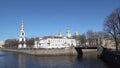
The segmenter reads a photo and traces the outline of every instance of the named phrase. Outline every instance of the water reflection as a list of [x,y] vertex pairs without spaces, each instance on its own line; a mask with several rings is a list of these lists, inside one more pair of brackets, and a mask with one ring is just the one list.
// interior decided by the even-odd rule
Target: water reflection
[[25,60],[23,55],[19,54],[18,55],[18,64],[19,66],[17,67],[21,68],[25,68]]
[[99,59],[97,59],[95,55],[91,55],[90,53],[84,53],[83,57],[79,58],[76,57],[78,56],[32,56],[28,55],[20,54],[9,52],[3,52],[1,53],[0,51],[0,68],[107,68],[107,65]]
[[0,68],[18,68],[18,66],[17,61],[15,56],[14,58],[14,54],[13,56],[11,52],[4,52],[0,51]]
[[22,59],[20,60],[19,61],[19,65],[20,67],[18,68],[26,68],[24,67],[29,68],[68,68],[66,67],[70,68],[73,68],[75,66],[73,64],[75,61],[76,56],[41,56],[43,57],[37,56],[30,56],[26,55],[24,58],[24,55],[19,55],[19,59]]

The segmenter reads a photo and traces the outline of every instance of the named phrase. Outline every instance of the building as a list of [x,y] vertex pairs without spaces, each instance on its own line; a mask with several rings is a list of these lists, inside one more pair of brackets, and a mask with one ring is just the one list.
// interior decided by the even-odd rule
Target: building
[[67,29],[66,35],[67,33],[66,37],[63,37],[61,32],[58,33],[58,36],[49,36],[41,37],[37,40],[35,40],[35,43],[34,48],[63,48],[72,47],[76,47],[76,40],[71,38],[70,30]]
[[74,36],[74,38],[76,39],[76,43],[78,47],[81,43],[80,40],[80,35],[78,31],[75,31]]
[[44,37],[38,39],[40,40],[36,40],[35,43],[34,48],[65,48],[74,46],[75,47],[76,46],[76,42],[75,39],[70,39],[65,37],[53,36],[46,36]]
[[[116,49],[114,48],[116,48],[115,45],[115,41],[112,39],[102,39],[102,46],[106,48]],[[120,44],[119,43],[119,45],[120,45]]]
[[22,19],[22,22],[20,34],[19,43],[18,48],[26,48],[27,47],[25,43],[26,41],[25,36],[24,25],[24,21]]
[[[63,37],[61,32],[58,33],[58,36],[49,36],[41,37],[36,40],[35,40],[34,44],[32,48],[63,48],[72,47],[76,47],[76,40],[72,38],[71,37],[70,29],[67,29],[66,32],[66,37]],[[20,33],[19,43],[18,48],[30,48],[26,45],[26,41],[24,27],[24,22],[22,19],[22,23]]]

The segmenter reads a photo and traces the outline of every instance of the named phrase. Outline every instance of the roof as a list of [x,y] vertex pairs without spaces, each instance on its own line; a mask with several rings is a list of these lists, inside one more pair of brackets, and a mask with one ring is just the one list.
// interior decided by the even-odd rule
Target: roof
[[64,37],[54,36],[45,36],[41,38],[43,39],[54,38],[62,38]]

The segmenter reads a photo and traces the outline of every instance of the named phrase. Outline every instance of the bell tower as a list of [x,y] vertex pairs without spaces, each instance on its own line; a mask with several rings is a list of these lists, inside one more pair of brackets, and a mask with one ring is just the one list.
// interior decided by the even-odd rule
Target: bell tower
[[24,21],[22,19],[22,23],[20,33],[19,43],[18,48],[26,48],[26,44],[25,43],[26,41],[25,36],[24,25]]

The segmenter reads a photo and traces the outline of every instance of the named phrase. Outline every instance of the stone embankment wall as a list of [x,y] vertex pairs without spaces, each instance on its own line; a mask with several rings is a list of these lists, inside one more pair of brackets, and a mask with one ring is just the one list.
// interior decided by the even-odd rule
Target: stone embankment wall
[[49,55],[77,55],[77,50],[76,52],[75,48],[71,48],[57,49],[7,49],[3,48],[5,49],[0,49],[0,50],[9,51],[21,53],[33,55],[42,55],[40,56]]

